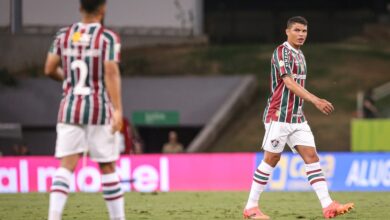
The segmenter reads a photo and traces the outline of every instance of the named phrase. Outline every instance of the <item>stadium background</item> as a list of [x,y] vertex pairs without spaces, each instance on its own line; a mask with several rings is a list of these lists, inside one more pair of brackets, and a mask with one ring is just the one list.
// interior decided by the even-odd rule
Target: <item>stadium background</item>
[[[325,117],[310,105],[304,107],[313,130],[331,191],[390,191],[390,141],[389,136],[390,94],[389,55],[390,47],[390,4],[387,0],[359,1],[247,1],[243,2],[215,0],[211,1],[191,0],[135,1],[109,0],[106,25],[120,32],[123,41],[122,64],[124,107],[125,115],[134,125],[143,141],[145,151],[140,155],[123,155],[118,165],[123,180],[136,179],[135,183],[123,182],[124,187],[129,191],[152,192],[163,191],[248,191],[252,174],[261,157],[257,152],[263,135],[261,116],[268,93],[269,60],[274,47],[285,40],[284,27],[286,19],[294,15],[304,15],[309,21],[309,37],[303,49],[307,59],[309,71],[308,90],[335,103],[336,111],[331,117]],[[31,1],[3,0],[0,5],[0,150],[4,156],[0,158],[0,193],[46,192],[58,161],[52,158],[55,140],[55,124],[61,84],[43,78],[42,67],[48,47],[56,30],[78,20],[78,1],[40,0]],[[301,159],[286,151],[268,187],[272,191],[308,191]],[[79,167],[75,175],[73,190],[80,191],[99,192],[100,186],[96,165],[89,161],[87,167]],[[380,119],[361,119],[361,93],[373,88],[375,101],[380,113]],[[160,154],[162,145],[167,141],[167,133],[176,130],[187,152],[179,155]],[[17,156],[14,148],[21,145],[27,146],[31,155]]]

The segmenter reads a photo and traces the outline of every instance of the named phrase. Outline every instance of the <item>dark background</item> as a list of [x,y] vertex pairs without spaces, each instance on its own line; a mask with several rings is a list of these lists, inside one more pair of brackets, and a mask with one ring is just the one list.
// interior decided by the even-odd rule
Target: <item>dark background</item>
[[283,40],[284,36],[280,35],[285,26],[286,20],[290,17],[298,15],[306,17],[309,22],[310,38],[311,42],[327,42],[340,40],[359,33],[363,30],[364,24],[377,22],[384,14],[388,13],[387,8],[389,1],[383,0],[363,1],[365,0],[320,0],[312,1],[308,0],[296,1],[281,0],[277,1],[255,0],[235,1],[237,0],[213,0],[211,1],[204,1],[205,23],[205,31],[212,43],[239,43],[262,42],[277,42]]

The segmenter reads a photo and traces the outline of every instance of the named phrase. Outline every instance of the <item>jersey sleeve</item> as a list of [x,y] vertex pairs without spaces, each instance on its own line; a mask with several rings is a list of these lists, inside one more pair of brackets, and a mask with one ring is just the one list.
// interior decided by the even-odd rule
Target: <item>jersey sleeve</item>
[[49,49],[49,53],[59,55],[57,56],[61,56],[61,40],[63,37],[65,33],[65,29],[62,29],[57,32],[51,45]]
[[107,45],[104,56],[104,61],[111,61],[120,62],[120,56],[121,46],[120,37],[115,33],[111,31],[105,31],[104,34],[107,40]]
[[286,48],[282,47],[279,47],[275,50],[274,55],[275,61],[275,65],[278,70],[279,74],[281,77],[285,75],[290,75],[292,74],[291,65],[290,65],[292,57],[291,58],[291,53]]

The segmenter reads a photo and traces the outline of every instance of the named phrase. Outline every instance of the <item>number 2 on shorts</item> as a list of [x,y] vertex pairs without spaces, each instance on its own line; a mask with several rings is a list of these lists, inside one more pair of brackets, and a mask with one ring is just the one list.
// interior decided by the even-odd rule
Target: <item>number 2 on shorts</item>
[[71,68],[74,72],[77,68],[78,69],[80,74],[79,79],[79,80],[74,88],[74,92],[72,92],[76,95],[90,95],[91,91],[90,87],[85,86],[85,82],[87,77],[88,72],[88,68],[86,63],[82,60],[76,60],[71,63]]

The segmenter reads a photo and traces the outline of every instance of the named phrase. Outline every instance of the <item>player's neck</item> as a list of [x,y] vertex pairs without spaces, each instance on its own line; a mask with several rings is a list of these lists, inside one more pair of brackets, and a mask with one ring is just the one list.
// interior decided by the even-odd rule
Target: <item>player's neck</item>
[[292,47],[297,50],[301,49],[300,48],[300,46],[293,43],[289,41],[287,41],[291,47]]
[[102,19],[100,15],[92,14],[83,14],[83,16],[81,22],[86,24],[93,23],[100,23]]

